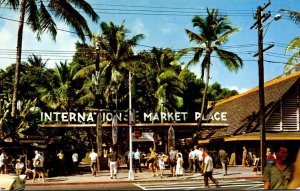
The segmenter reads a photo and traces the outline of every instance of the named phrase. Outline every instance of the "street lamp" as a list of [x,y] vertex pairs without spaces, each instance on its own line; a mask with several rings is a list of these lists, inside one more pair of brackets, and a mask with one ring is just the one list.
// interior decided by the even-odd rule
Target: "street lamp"
[[133,163],[132,156],[132,129],[133,119],[133,115],[131,95],[131,84],[132,80],[131,77],[131,73],[129,70],[129,167],[128,180],[134,180],[134,175],[132,167],[132,161]]
[[[270,45],[264,49],[263,46],[263,22],[267,20],[271,15],[270,12],[266,14],[262,12],[271,4],[270,0],[266,5],[262,7],[260,6],[257,7],[257,11],[256,16],[257,21],[256,22],[250,29],[257,27],[258,33],[258,53],[253,56],[258,56],[258,64],[259,86],[259,104],[260,108],[259,112],[260,120],[260,141],[261,163],[261,170],[262,174],[263,174],[266,161],[266,143],[265,122],[265,111],[264,107],[265,107],[264,86],[264,60],[263,55],[264,51],[265,51],[273,47],[275,45]],[[278,21],[281,17],[278,13],[271,22],[266,25],[268,27],[273,20]]]

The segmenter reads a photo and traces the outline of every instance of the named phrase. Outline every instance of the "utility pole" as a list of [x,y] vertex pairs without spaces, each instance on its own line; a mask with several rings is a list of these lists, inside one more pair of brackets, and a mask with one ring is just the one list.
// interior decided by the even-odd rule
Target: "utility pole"
[[261,140],[260,144],[261,156],[261,171],[263,175],[263,173],[266,161],[266,147],[265,122],[265,113],[264,106],[265,108],[264,88],[264,70],[263,51],[263,37],[262,18],[262,12],[263,8],[259,6],[257,9],[257,17],[258,43],[258,54],[259,52],[258,59],[258,63],[259,83],[259,95],[260,115],[260,136]]
[[[258,54],[254,55],[255,56],[259,55],[258,56],[258,64],[259,86],[259,103],[260,131],[260,144],[261,166],[261,171],[263,175],[265,165],[266,163],[266,143],[265,122],[265,107],[264,86],[264,61],[263,52],[266,50],[270,49],[271,47],[267,47],[264,51],[263,46],[263,25],[262,27],[263,22],[267,20],[271,15],[270,13],[264,14],[263,11],[271,4],[270,0],[267,4],[262,7],[260,6],[257,7],[257,11],[256,16],[257,21],[254,24],[250,29],[257,27],[258,33]],[[271,46],[273,47],[274,45]]]

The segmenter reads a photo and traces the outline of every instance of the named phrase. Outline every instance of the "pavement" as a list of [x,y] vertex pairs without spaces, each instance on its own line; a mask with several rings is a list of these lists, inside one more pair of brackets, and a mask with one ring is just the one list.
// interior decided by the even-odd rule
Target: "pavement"
[[[169,169],[165,169],[163,179],[159,176],[152,177],[152,173],[146,168],[142,168],[143,171],[135,173],[133,168],[134,179],[129,179],[129,172],[127,168],[122,168],[117,175],[117,179],[111,179],[109,170],[103,170],[98,172],[96,176],[92,176],[92,173],[86,172],[76,174],[72,174],[64,176],[59,176],[46,178],[44,183],[40,180],[36,179],[35,183],[32,183],[32,180],[26,180],[26,186],[44,186],[67,185],[73,185],[96,184],[104,184],[127,183],[155,182],[162,181],[203,181],[203,176],[199,173],[184,173],[184,175],[176,177],[172,177]],[[261,172],[253,172],[253,167],[229,166],[228,169],[228,175],[223,177],[223,172],[221,168],[214,169],[213,173],[213,177],[219,180],[249,179],[262,179]]]

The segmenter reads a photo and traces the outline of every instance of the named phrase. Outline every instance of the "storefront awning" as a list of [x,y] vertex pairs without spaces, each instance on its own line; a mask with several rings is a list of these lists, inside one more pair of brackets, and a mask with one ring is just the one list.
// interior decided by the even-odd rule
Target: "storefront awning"
[[138,137],[132,136],[132,142],[153,142],[154,140],[153,135],[155,134],[152,132],[144,132],[143,131],[142,136]]

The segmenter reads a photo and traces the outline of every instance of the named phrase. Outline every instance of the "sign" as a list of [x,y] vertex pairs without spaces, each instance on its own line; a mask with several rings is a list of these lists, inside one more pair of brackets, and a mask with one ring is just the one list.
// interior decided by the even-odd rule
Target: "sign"
[[[43,122],[52,122],[75,123],[95,123],[95,120],[97,117],[98,112],[74,113],[76,112],[41,112],[40,119]],[[201,114],[200,112],[195,112],[192,117],[194,117],[193,119],[189,119],[188,112],[156,112],[152,113],[152,112],[148,113],[144,112],[142,116],[138,116],[142,119],[135,119],[144,122],[162,122],[160,121],[169,122],[174,122],[199,121]],[[124,121],[128,122],[128,115],[127,111],[126,114],[121,112],[117,113],[105,112],[101,112],[101,121],[109,122],[113,122],[113,120],[120,121]],[[227,112],[213,112],[206,118],[203,117],[203,120],[223,121],[227,121]]]

